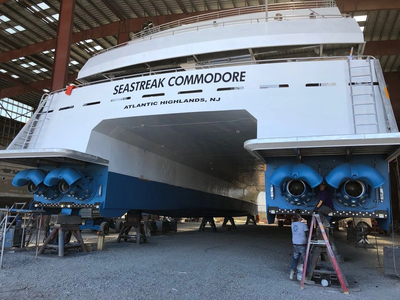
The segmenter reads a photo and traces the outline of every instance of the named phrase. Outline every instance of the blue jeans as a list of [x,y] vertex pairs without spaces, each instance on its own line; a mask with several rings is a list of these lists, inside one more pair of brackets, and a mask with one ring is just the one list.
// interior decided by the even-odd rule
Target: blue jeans
[[293,245],[293,256],[291,264],[291,270],[296,270],[300,257],[301,256],[303,263],[305,262],[306,250],[306,245]]

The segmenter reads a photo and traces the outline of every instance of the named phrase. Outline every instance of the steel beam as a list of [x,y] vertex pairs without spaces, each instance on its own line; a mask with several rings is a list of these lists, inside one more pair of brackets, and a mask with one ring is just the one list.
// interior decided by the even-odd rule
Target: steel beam
[[[102,26],[72,34],[71,43],[76,43],[83,40],[101,38],[108,36],[117,35],[126,32],[129,34],[131,32],[140,32],[142,24],[149,18],[138,18],[112,23]],[[11,61],[11,60],[22,56],[25,57],[48,50],[54,49],[56,46],[56,39],[52,39],[17,49],[7,51],[0,53],[0,63]],[[157,16],[156,19],[158,25],[188,17],[203,14],[201,13],[195,12],[197,13],[183,14],[179,14],[163,16]]]
[[400,55],[400,40],[386,40],[384,41],[370,41],[366,43],[366,46],[364,52],[365,55],[370,55],[374,56],[381,55]]
[[[52,79],[45,79],[47,80],[42,80],[38,81],[28,84],[16,86],[0,89],[0,98],[11,98],[27,93],[32,92],[36,92],[39,94],[44,94],[43,89],[50,89]],[[67,78],[67,83],[71,83],[71,82],[75,81],[76,77],[77,77],[77,73],[73,73],[75,74],[69,74]]]
[[[30,90],[27,92],[41,92],[36,88],[20,80],[12,78],[11,76],[3,74],[0,74],[0,78],[12,84],[19,86],[24,87],[28,89]],[[2,91],[3,89],[0,90],[0,96]],[[3,98],[2,96],[1,98]]]
[[400,10],[400,1],[396,0],[340,0],[336,0],[337,6],[342,13],[361,12],[371,11],[386,10]]
[[58,28],[57,39],[55,51],[53,70],[52,79],[51,90],[56,90],[64,88],[67,82],[68,67],[70,55],[72,30],[74,22],[75,0],[62,0],[60,8],[60,14]]
[[120,44],[128,42],[130,40],[129,33],[127,32],[122,32],[124,33],[119,33],[118,35],[118,39],[117,43]]

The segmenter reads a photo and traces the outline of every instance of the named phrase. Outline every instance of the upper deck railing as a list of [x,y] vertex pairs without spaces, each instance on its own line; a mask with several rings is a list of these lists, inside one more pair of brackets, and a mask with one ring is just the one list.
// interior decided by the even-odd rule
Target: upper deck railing
[[[260,5],[258,6],[251,6],[224,10],[203,14],[174,21],[143,30],[138,33],[132,35],[132,40],[100,51],[93,56],[95,56],[104,52],[123,46],[127,44],[169,35],[190,31],[197,31],[201,28],[210,27],[215,26],[212,24],[186,27],[186,26],[207,21],[256,13],[266,13],[266,5]],[[268,4],[268,11],[276,11],[305,9],[309,9],[325,7],[336,7],[335,1],[331,0],[322,0],[318,1],[288,2],[284,3]],[[338,17],[338,15],[332,16],[320,16],[311,11],[311,15],[297,15],[283,16],[278,14],[273,17],[266,17],[262,19],[250,19],[242,20],[241,22],[256,22],[273,20],[274,21],[278,21],[294,19],[325,17]],[[241,21],[235,21],[225,22],[222,24],[218,24],[223,26],[231,24],[237,24]],[[178,30],[170,30],[176,28]]]
[[[239,64],[244,66],[249,65],[276,63],[298,62],[317,61],[323,61],[332,60],[336,61],[341,60],[349,60],[349,56],[329,56],[307,57],[293,57],[269,59],[266,59],[254,61],[250,56],[243,56],[243,58],[237,57],[237,60],[233,61],[229,59],[221,59],[217,62],[213,61],[209,61],[199,62],[195,65],[191,66],[186,66],[184,70],[186,71],[190,71],[223,67],[236,66]],[[86,86],[123,79],[135,78],[169,73],[182,72],[183,70],[180,66],[176,68],[158,70],[154,70],[147,72],[116,76],[111,76],[106,78],[88,82],[82,82],[75,87],[81,87]],[[376,59],[375,57],[367,55],[357,55],[355,56],[351,56],[351,60],[365,60],[368,58],[372,60]],[[66,90],[65,88],[51,92],[55,93]]]

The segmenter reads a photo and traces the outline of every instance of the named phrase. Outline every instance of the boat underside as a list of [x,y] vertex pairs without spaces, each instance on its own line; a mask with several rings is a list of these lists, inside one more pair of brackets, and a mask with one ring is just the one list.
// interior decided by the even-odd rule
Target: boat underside
[[[245,141],[256,137],[257,124],[254,118],[245,110],[234,111],[206,112],[137,117],[103,120],[93,129],[88,145],[87,153],[97,153],[97,158],[88,159],[84,153],[62,149],[6,150],[0,154],[1,161],[11,162],[29,170],[44,170],[41,174],[22,174],[18,184],[25,186],[33,176],[38,176],[38,190],[33,190],[34,206],[43,208],[50,213],[56,213],[63,208],[79,209],[85,207],[98,207],[104,217],[118,217],[130,210],[174,217],[204,217],[243,216],[257,213],[257,195],[264,187],[264,164],[244,149],[243,145]],[[59,192],[66,180],[71,186]],[[44,183],[48,184],[46,191],[39,187]],[[110,159],[106,161],[100,158],[102,154]],[[76,185],[80,187],[73,190],[72,185]],[[109,150],[111,155],[104,153]]]

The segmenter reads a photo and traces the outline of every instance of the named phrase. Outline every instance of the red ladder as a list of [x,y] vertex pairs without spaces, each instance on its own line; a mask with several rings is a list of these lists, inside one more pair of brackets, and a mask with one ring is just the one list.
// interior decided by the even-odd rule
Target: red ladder
[[[335,255],[333,251],[330,243],[319,215],[314,213],[312,217],[306,252],[306,255],[304,264],[302,277],[301,284],[301,289],[304,289],[304,283],[306,275],[307,269],[308,260],[310,249],[310,245],[314,243],[321,244],[320,242],[323,242],[325,245],[331,261],[344,293],[345,294],[349,294],[344,278],[341,272]],[[324,240],[323,241],[312,241],[312,234],[314,226],[315,219],[319,227]]]

